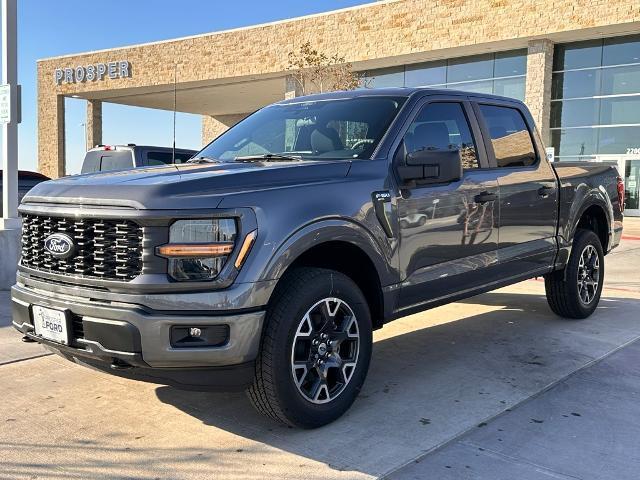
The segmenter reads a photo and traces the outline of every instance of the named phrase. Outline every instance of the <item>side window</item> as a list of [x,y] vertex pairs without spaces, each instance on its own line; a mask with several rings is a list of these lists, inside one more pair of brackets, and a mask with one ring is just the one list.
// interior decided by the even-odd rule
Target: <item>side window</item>
[[180,153],[176,152],[175,157],[175,163],[178,164],[185,163],[194,156],[190,153]]
[[[163,151],[147,151],[147,166],[154,166],[168,164],[172,164],[172,153]],[[176,159],[177,161],[177,154]]]
[[481,112],[489,132],[498,167],[522,167],[536,164],[536,155],[530,134],[521,112],[514,108],[489,105],[480,105]]
[[404,138],[406,152],[410,153],[421,150],[459,150],[464,169],[479,168],[477,149],[462,104],[455,102],[439,102],[426,105],[411,124]]

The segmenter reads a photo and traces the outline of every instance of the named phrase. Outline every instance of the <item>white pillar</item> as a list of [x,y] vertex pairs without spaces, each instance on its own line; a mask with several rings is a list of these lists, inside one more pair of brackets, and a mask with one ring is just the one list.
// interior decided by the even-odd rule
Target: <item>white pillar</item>
[[18,113],[17,60],[17,0],[2,0],[2,83],[10,85],[10,123],[2,125],[3,145],[2,153],[3,187],[3,210],[0,220],[0,290],[6,289],[15,283],[20,246],[20,222],[17,216],[18,192],[18,159],[17,136]]
[[19,226],[17,215],[18,193],[18,158],[17,129],[18,120],[17,54],[17,0],[2,0],[2,83],[10,86],[11,93],[10,116],[10,123],[2,125],[3,143],[2,159],[3,181],[3,211],[0,229],[13,229]]

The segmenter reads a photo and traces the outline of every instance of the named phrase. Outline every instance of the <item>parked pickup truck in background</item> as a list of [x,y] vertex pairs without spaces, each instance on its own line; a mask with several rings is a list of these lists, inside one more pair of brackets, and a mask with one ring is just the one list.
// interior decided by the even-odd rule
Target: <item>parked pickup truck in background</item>
[[123,376],[194,389],[246,389],[256,409],[281,422],[310,429],[333,421],[349,408],[365,381],[372,350],[372,331],[396,318],[537,276],[544,276],[550,310],[565,318],[587,318],[597,307],[603,286],[605,256],[621,239],[624,187],[614,166],[579,162],[550,164],[528,109],[521,102],[500,97],[443,90],[399,88],[322,94],[283,101],[257,111],[216,139],[185,164],[63,178],[38,185],[19,208],[23,219],[22,259],[13,291],[13,323],[23,334],[72,360]]
[[126,145],[99,145],[89,150],[85,155],[81,170],[82,174],[106,171],[136,168],[139,167],[161,165],[175,163],[183,163],[190,159],[196,152],[195,150],[181,149],[175,149],[175,153],[171,147],[144,146],[132,144]]
[[[29,190],[39,183],[50,179],[50,178],[37,172],[21,170],[18,173],[18,201],[20,203]],[[0,169],[0,212],[2,212],[3,206],[3,185],[2,181],[3,177],[3,171]]]

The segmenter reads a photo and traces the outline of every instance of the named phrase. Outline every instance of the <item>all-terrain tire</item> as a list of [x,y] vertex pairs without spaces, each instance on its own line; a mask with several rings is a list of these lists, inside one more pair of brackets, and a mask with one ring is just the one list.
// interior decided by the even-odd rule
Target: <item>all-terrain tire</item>
[[[545,286],[548,303],[552,311],[562,317],[574,319],[584,319],[591,315],[597,308],[603,287],[604,275],[604,255],[602,246],[599,238],[592,230],[578,229],[575,234],[570,257],[564,270],[555,271],[545,276]],[[590,297],[589,301],[585,301],[581,296],[581,289],[579,283],[579,278],[582,274],[582,269],[580,265],[581,257],[586,250],[590,248],[594,248],[598,263],[598,284]]]
[[[334,421],[350,408],[365,380],[370,361],[372,345],[372,324],[369,308],[364,296],[358,287],[348,276],[332,270],[306,267],[288,271],[279,284],[267,309],[259,356],[256,361],[256,371],[253,384],[247,391],[249,399],[258,411],[271,418],[289,425],[304,428],[315,428]],[[326,398],[321,400],[307,398],[292,373],[293,353],[297,347],[303,318],[311,317],[310,310],[330,298],[338,299],[333,304],[327,303],[328,312],[336,304],[354,314],[349,316],[340,314],[337,305],[329,323],[336,324],[354,316],[357,327],[350,321],[352,331],[358,331],[359,339],[356,358],[351,362],[356,365],[349,368],[350,378],[331,401],[328,387],[325,394]],[[314,315],[316,324],[326,324],[322,316]],[[310,374],[304,369],[304,375],[321,375],[315,369],[309,368]],[[354,339],[350,339],[348,347],[353,350]],[[342,320],[336,320],[339,314]]]

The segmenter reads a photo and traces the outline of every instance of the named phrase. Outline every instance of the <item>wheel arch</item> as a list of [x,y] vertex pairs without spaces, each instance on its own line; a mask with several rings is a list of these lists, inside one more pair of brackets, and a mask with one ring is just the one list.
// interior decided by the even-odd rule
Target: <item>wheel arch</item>
[[394,272],[390,265],[391,250],[386,252],[365,229],[354,223],[342,220],[329,220],[309,225],[294,234],[275,251],[264,273],[264,279],[275,280],[279,283],[288,270],[300,266],[334,269],[348,276],[359,286],[368,302],[374,328],[382,327],[385,316],[385,304],[383,292],[383,286],[394,283]]

